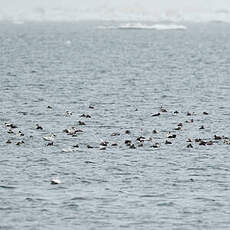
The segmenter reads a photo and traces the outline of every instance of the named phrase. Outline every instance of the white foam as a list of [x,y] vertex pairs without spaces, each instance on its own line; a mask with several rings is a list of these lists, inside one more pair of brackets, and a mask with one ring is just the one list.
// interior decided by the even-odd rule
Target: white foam
[[65,45],[67,46],[71,46],[72,42],[70,40],[66,40],[68,41],[65,41]]

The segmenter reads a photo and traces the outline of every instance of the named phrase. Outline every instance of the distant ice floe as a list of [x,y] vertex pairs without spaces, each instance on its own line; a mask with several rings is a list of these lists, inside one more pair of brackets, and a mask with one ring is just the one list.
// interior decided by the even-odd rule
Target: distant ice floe
[[159,30],[183,30],[187,29],[186,26],[182,25],[172,24],[158,24],[150,25],[139,23],[125,23],[127,24],[123,24],[119,26],[118,25],[118,29],[148,29],[152,30],[150,29]]
[[186,26],[178,24],[152,24],[154,25],[145,24],[138,22],[140,23],[127,23],[116,26],[101,26],[97,28],[102,29],[116,29],[133,30],[186,30],[187,28]]

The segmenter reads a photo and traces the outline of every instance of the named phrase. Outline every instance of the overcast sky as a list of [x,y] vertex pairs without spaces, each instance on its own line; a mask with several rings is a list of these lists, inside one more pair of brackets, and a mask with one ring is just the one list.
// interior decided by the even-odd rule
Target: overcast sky
[[87,7],[91,8],[92,7],[105,5],[109,7],[128,7],[143,6],[147,8],[150,7],[154,7],[162,9],[177,9],[186,8],[190,7],[200,9],[205,9],[222,8],[230,5],[230,0],[140,0],[83,0],[0,0],[0,4],[1,8],[5,8],[11,9],[16,7],[20,9],[38,7],[58,7],[63,6],[67,8],[78,7]]
[[[44,13],[48,18],[48,14],[53,10],[58,10],[61,12],[59,16],[62,17],[68,17],[67,14],[73,18],[73,14],[77,14],[81,11],[87,12],[88,18],[92,14],[92,18],[96,16],[101,17],[102,13],[107,16],[113,13],[117,15],[120,13],[124,15],[129,13],[134,15],[142,13],[143,16],[145,14],[154,15],[165,13],[175,14],[179,12],[185,14],[183,15],[194,13],[207,13],[216,11],[221,10],[230,9],[230,0],[0,0],[0,14],[11,17],[15,17],[22,14],[25,18],[27,14],[31,17],[31,12],[37,12]],[[72,15],[68,13],[72,11]]]

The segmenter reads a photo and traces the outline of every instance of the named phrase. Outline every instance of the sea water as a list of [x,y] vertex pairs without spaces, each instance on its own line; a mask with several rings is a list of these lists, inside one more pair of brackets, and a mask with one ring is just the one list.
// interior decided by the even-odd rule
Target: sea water
[[[0,229],[195,229],[228,229],[230,225],[230,149],[226,137],[230,137],[230,24],[219,23],[171,25],[136,24],[130,28],[123,22],[80,22],[76,23],[0,23],[0,30],[0,184]],[[74,127],[83,131],[73,135],[67,135],[63,130]],[[213,145],[199,145],[194,139],[214,142]],[[50,145],[42,138],[56,134]],[[100,142],[109,142],[105,150],[100,149]],[[136,148],[131,148],[124,143],[129,139]],[[169,132],[177,135],[174,139],[166,139]],[[58,178],[61,184],[51,184],[52,178]],[[140,135],[146,139],[141,143],[136,140]],[[175,130],[179,123],[183,124],[182,130]],[[190,137],[193,148],[187,148]],[[214,135],[221,136],[221,140],[214,140]],[[6,125],[13,124],[18,127],[12,129]],[[91,118],[81,117],[82,114],[89,114]],[[79,125],[79,121],[83,121],[86,125]],[[165,144],[165,140],[169,140],[172,144]],[[151,147],[158,142],[158,148]],[[151,116],[159,112],[160,116]],[[43,128],[38,130],[36,124]],[[168,111],[162,113],[162,108]]]

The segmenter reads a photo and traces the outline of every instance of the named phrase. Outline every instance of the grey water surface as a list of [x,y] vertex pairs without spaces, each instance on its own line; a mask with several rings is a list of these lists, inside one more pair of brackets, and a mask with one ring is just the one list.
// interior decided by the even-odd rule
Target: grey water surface
[[[230,137],[230,24],[213,23],[203,24],[187,24],[187,30],[172,30],[136,29],[122,30],[107,26],[109,22],[81,22],[77,23],[30,23],[20,24],[0,23],[0,219],[0,229],[195,229],[230,229],[230,145],[226,137]],[[75,135],[67,135],[63,130],[73,126],[84,131]],[[56,135],[51,146],[42,138],[52,133]],[[213,145],[199,145],[195,138],[200,138],[206,142],[213,141]],[[10,129],[4,123],[13,123],[18,127],[12,129],[13,133],[7,133]],[[61,183],[56,185],[50,184],[51,178],[60,178]],[[99,148],[102,141],[110,142],[104,151]],[[125,140],[131,140],[136,149],[131,148],[125,144]],[[141,136],[145,137],[142,148],[136,139]],[[167,139],[168,132],[176,134],[176,138]],[[183,123],[182,130],[175,130],[179,123]],[[222,140],[214,140],[214,135],[221,136]],[[193,148],[187,148],[189,137]],[[83,114],[89,114],[91,118],[79,117]],[[159,148],[150,147],[159,142]],[[161,105],[168,112],[161,112]],[[36,124],[40,125],[43,129],[36,129]],[[165,144],[166,140],[172,141],[169,145]],[[72,115],[68,115],[65,111],[71,111]],[[161,116],[151,116],[159,112]],[[79,126],[78,121],[86,122]],[[110,136],[115,132],[121,135]],[[155,128],[159,133],[152,133]],[[25,136],[19,135],[20,130]],[[78,148],[72,146],[79,144]]]

